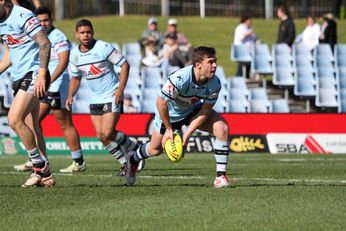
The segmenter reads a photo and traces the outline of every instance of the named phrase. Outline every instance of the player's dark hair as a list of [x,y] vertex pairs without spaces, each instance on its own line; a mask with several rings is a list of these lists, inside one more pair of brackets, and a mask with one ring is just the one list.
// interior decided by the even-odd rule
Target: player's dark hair
[[193,50],[192,61],[193,65],[195,65],[195,63],[203,61],[206,57],[208,58],[215,57],[216,53],[215,49],[212,47],[199,46]]
[[78,28],[85,26],[90,27],[92,30],[93,32],[93,27],[91,21],[90,21],[86,19],[81,19],[81,20],[77,22],[75,29],[76,33],[78,30]]
[[52,15],[50,9],[46,7],[38,7],[40,8],[36,9],[34,13],[37,15],[47,14],[50,19],[52,19]]

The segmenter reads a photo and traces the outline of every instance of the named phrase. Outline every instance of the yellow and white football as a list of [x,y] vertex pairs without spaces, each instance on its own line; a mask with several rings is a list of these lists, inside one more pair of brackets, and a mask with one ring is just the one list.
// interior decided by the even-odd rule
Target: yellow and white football
[[173,141],[171,139],[167,139],[164,146],[165,152],[170,161],[175,162],[177,162],[181,160],[184,156],[184,151],[182,143],[182,139],[180,135],[178,134],[174,134]]

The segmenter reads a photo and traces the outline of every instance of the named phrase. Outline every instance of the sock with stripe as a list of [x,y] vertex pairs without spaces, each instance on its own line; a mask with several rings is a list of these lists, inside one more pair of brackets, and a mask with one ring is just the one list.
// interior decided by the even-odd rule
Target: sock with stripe
[[135,151],[139,146],[129,138],[127,138],[129,137],[122,132],[118,131],[117,132],[115,139],[115,142],[119,144],[124,147],[130,151]]
[[147,151],[147,147],[148,143],[147,143],[140,145],[138,149],[134,152],[132,156],[130,156],[130,162],[133,164],[138,164],[141,160],[146,159],[150,156],[149,155]]
[[79,150],[73,151],[71,151],[71,155],[73,160],[79,164],[77,165],[83,165],[84,162],[82,150],[80,148]]
[[106,150],[110,153],[111,156],[118,160],[121,165],[124,165],[127,161],[125,154],[124,154],[120,148],[120,145],[113,141],[109,144],[110,145],[105,146]]
[[39,165],[43,167],[44,167],[44,165],[46,161],[40,154],[39,150],[37,149],[39,148],[35,148],[31,150],[28,150],[27,152],[30,159],[33,164],[33,165],[37,165],[34,167],[39,167]]
[[214,154],[216,162],[216,168],[217,176],[226,175],[228,159],[229,151],[229,146],[228,142],[216,139],[214,143],[214,150],[215,154]]

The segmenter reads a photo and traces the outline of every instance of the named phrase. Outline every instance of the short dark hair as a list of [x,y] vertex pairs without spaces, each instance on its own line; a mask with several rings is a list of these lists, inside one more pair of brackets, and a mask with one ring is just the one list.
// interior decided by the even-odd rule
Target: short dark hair
[[289,17],[290,17],[290,13],[287,7],[283,5],[280,6],[276,9],[279,10],[283,12],[283,13]]
[[193,50],[192,61],[193,65],[195,65],[195,63],[203,61],[203,59],[207,57],[208,58],[215,57],[216,53],[215,49],[213,47],[199,46]]
[[76,23],[75,30],[76,31],[78,31],[78,28],[85,26],[87,26],[91,28],[93,32],[93,27],[91,21],[86,19],[82,19],[80,20]]
[[52,19],[52,15],[50,9],[46,7],[42,6],[44,7],[40,7],[36,9],[34,13],[37,15],[47,14],[50,19]]
[[248,20],[252,18],[250,13],[248,12],[244,12],[246,13],[243,13],[240,19],[240,22],[243,23]]

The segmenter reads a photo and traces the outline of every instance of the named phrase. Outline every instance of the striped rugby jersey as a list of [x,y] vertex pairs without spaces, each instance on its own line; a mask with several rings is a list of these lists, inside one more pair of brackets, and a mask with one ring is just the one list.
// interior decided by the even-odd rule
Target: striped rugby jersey
[[[70,50],[70,43],[67,38],[65,34],[57,28],[53,28],[49,33],[48,36],[49,41],[50,39],[51,45],[51,52],[49,64],[49,68],[50,74],[52,74],[59,64],[59,58],[58,54],[61,52]],[[53,82],[52,82],[50,86],[48,91],[53,92],[58,92],[60,88],[68,89],[69,79],[69,77],[67,69]]]
[[[168,102],[168,111],[171,122],[176,122],[181,120],[188,116],[193,110],[195,106],[205,103],[208,104],[215,104],[217,100],[219,92],[221,89],[221,84],[219,78],[216,76],[210,79],[204,84],[200,86],[196,85],[194,81],[194,76],[193,67],[194,66],[190,65],[179,70],[170,75],[168,79],[164,85],[159,96]],[[159,116],[157,109],[156,111],[156,116]]]
[[114,92],[119,84],[119,78],[114,69],[114,65],[121,66],[126,60],[124,56],[111,44],[100,40],[96,40],[94,46],[89,51],[85,52],[81,52],[78,45],[72,49],[70,56],[70,69],[72,77],[81,77],[87,79],[88,86],[91,91],[91,104],[95,104],[108,103],[113,101],[112,97]]
[[32,37],[38,32],[43,29],[40,24],[40,22],[36,16],[30,11],[22,7],[16,5],[11,8],[10,15],[4,21],[0,21],[0,35],[10,50],[10,56],[12,64],[11,74],[14,82],[15,81],[22,78],[27,72],[32,71],[37,72],[39,67],[39,49],[38,44],[33,41]]

